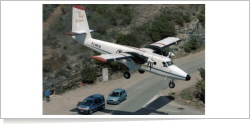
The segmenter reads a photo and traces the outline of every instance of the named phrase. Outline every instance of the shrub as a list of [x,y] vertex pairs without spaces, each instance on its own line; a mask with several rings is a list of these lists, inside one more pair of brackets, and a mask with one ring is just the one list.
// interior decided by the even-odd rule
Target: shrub
[[58,6],[60,5],[57,4],[44,4],[43,7],[43,21],[45,21],[49,18],[51,13],[53,13],[53,10]]
[[83,82],[87,83],[91,83],[95,82],[96,78],[96,69],[95,68],[88,65],[86,65],[85,64],[84,69],[83,68],[81,72],[82,80]]
[[204,7],[200,14],[197,15],[197,17],[199,21],[200,23],[201,21],[202,26],[205,26],[205,9]]
[[140,47],[141,43],[138,39],[139,38],[135,35],[137,34],[120,34],[122,33],[118,34],[117,39],[117,43],[119,44],[131,46],[136,47]]
[[55,76],[57,77],[62,76],[66,76],[64,77],[69,78],[71,75],[69,71],[65,69],[60,69],[56,72]]
[[46,73],[53,71],[51,62],[47,61],[44,61],[43,64],[43,72]]
[[184,51],[188,53],[192,51],[197,49],[199,46],[198,39],[197,41],[196,37],[191,37],[191,38],[184,46]]
[[69,7],[66,5],[62,5],[59,7],[61,7],[61,11],[63,14],[67,14],[65,13],[69,12]]
[[158,41],[167,37],[175,36],[177,33],[175,29],[174,24],[165,19],[160,19],[162,20],[159,20],[152,22],[152,26],[151,27],[149,30],[152,41],[154,42]]
[[200,81],[199,79],[196,85],[197,90],[198,88],[198,93],[197,91],[196,97],[203,101],[205,104],[205,69],[201,68],[199,68],[198,71],[199,71],[202,78]]
[[206,81],[205,80],[205,69],[201,68],[199,68],[198,71],[199,71],[202,78],[202,80]]

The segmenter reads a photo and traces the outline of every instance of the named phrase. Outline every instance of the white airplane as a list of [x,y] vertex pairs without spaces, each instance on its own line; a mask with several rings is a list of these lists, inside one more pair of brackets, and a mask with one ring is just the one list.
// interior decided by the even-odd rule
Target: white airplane
[[174,88],[175,86],[174,79],[183,80],[189,80],[192,78],[188,74],[173,64],[171,58],[175,55],[171,52],[166,52],[161,49],[177,43],[177,42],[181,42],[179,38],[169,37],[149,45],[143,48],[137,48],[113,43],[95,39],[92,38],[90,32],[93,32],[89,28],[88,22],[86,16],[84,7],[76,5],[73,6],[72,25],[72,32],[65,33],[68,35],[71,35],[73,39],[89,48],[103,54],[96,56],[92,56],[92,58],[96,59],[105,63],[112,61],[117,61],[120,63],[124,64],[129,68],[129,72],[124,72],[124,78],[129,79],[132,72],[139,69],[139,73],[143,74],[146,71],[150,72],[154,74],[162,76],[166,78],[170,78],[169,87]]

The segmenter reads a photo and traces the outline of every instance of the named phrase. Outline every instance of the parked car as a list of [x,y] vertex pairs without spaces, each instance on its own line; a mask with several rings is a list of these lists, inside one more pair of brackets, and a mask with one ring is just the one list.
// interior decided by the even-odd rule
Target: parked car
[[86,98],[81,102],[79,104],[77,107],[78,109],[78,114],[83,114],[81,113],[87,114],[91,114],[96,111],[105,109],[105,99],[103,95],[101,94],[95,94],[93,95],[92,95]]
[[122,103],[122,101],[127,99],[127,94],[125,90],[125,89],[118,88],[114,90],[109,94],[107,101],[107,104],[120,104],[121,101]]

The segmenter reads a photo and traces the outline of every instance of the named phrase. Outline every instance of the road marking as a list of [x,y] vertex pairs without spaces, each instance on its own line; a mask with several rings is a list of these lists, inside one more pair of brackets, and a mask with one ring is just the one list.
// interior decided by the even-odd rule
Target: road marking
[[112,112],[116,111],[114,110],[110,112],[110,115],[114,113]]
[[143,107],[146,107],[157,98],[158,98],[158,95],[155,95],[152,99],[147,102]]

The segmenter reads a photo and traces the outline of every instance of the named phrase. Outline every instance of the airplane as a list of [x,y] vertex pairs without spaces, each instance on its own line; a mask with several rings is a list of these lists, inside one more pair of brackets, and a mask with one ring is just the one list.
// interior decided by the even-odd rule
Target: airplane
[[116,61],[125,65],[130,69],[124,73],[124,77],[129,80],[131,73],[137,70],[142,74],[146,71],[155,74],[166,78],[170,78],[169,87],[174,89],[175,85],[174,80],[185,80],[187,81],[191,79],[190,75],[185,72],[181,69],[174,65],[172,61],[173,53],[164,51],[163,49],[177,43],[181,41],[179,38],[173,37],[168,37],[159,41],[142,48],[138,48],[124,45],[121,45],[92,38],[90,33],[95,31],[94,30],[90,30],[86,16],[85,10],[83,6],[73,5],[72,18],[72,31],[65,34],[69,35],[78,42],[87,47],[101,53],[101,55],[91,56],[93,58],[100,61],[105,62],[103,63],[109,62]]

